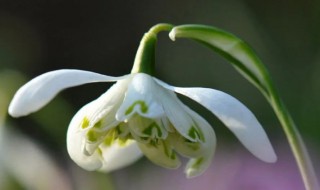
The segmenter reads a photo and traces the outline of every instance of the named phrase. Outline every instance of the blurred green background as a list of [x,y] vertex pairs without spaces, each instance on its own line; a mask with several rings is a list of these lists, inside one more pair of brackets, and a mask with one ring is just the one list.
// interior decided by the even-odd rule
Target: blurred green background
[[[150,1],[146,0],[134,1],[120,1],[98,0],[91,1],[63,0],[0,0],[0,72],[11,70],[21,73],[19,79],[2,75],[0,79],[1,115],[6,114],[6,106],[14,91],[27,80],[48,71],[65,68],[83,69],[115,76],[123,75],[130,72],[139,42],[143,34],[153,25],[164,22],[175,24],[205,24],[219,27],[236,35],[248,42],[256,51],[269,70],[283,99],[296,122],[301,133],[312,155],[316,168],[320,168],[319,160],[320,130],[319,126],[320,120],[320,64],[320,0],[314,0],[276,0],[265,1],[245,0],[186,0],[182,1],[174,0]],[[157,77],[175,86],[197,86],[213,88],[226,92],[239,99],[253,111],[269,135],[277,153],[283,152],[281,148],[288,149],[284,134],[272,110],[261,94],[220,57],[201,45],[189,40],[170,41],[166,33],[160,33],[157,49]],[[7,118],[6,122],[16,129],[42,146],[64,171],[71,184],[72,188],[77,189],[75,174],[68,169],[72,164],[66,152],[66,133],[69,122],[76,111],[108,89],[111,84],[90,84],[64,91],[44,109],[30,116],[17,119]],[[147,168],[172,174],[172,172],[149,164],[149,160],[143,159],[137,164],[97,179],[97,183],[112,178],[117,189],[149,189],[143,186],[135,187],[131,177]],[[227,151],[229,156],[238,156],[229,153],[238,142],[232,134],[213,116],[207,110],[186,99],[182,99],[203,115],[214,127],[218,140],[218,153]],[[236,149],[249,154],[243,147],[239,145]],[[85,172],[87,176],[100,174]],[[279,158],[280,161],[287,159],[287,155]],[[285,151],[291,159],[290,151]],[[184,176],[180,169],[180,175]],[[139,181],[143,182],[142,176]]]

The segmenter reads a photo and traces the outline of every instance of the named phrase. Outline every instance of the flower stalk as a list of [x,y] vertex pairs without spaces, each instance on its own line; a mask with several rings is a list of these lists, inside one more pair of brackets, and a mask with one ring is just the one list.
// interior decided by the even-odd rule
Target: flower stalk
[[155,74],[155,47],[157,40],[157,34],[162,31],[170,31],[173,27],[173,25],[167,24],[158,24],[154,26],[146,33],[145,33],[141,41],[135,57],[134,64],[131,73],[144,73],[148,74],[152,76]]

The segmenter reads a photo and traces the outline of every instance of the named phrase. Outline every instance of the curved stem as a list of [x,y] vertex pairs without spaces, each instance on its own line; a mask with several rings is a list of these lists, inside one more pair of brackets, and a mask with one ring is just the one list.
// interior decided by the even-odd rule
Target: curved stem
[[269,84],[270,97],[268,99],[278,118],[281,124],[286,136],[292,151],[295,158],[301,174],[306,190],[320,190],[318,182],[315,171],[308,153],[302,138],[297,128],[288,111],[284,105],[282,101],[276,92],[272,84]]
[[154,26],[146,33],[145,33],[141,41],[138,49],[136,55],[133,67],[131,73],[145,73],[150,75],[154,75],[155,69],[154,70],[155,64],[155,47],[157,40],[157,34],[162,31],[170,31],[173,27],[173,25],[167,24],[158,24]]

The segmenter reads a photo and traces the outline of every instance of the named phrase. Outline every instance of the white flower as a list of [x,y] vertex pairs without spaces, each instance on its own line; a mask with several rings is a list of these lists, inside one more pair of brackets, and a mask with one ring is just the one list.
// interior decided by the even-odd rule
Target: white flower
[[121,77],[112,77],[91,72],[76,70],[59,70],[46,73],[37,77],[19,89],[12,101],[9,108],[9,113],[15,117],[23,116],[39,110],[52,99],[57,93],[66,88],[93,82],[108,82],[117,81],[108,91],[92,102],[86,105],[75,115],[70,124],[67,136],[67,145],[70,156],[78,165],[88,170],[111,171],[129,165],[141,157],[142,153],[153,162],[167,168],[178,168],[181,163],[177,153],[190,159],[185,170],[187,177],[197,176],[204,172],[210,164],[215,151],[216,139],[213,129],[208,122],[181,102],[174,92],[187,96],[202,105],[218,117],[235,135],[248,150],[257,157],[266,162],[276,162],[276,155],[263,129],[255,117],[244,105],[234,98],[220,91],[204,88],[181,88],[171,86],[147,74],[141,73],[132,74]]

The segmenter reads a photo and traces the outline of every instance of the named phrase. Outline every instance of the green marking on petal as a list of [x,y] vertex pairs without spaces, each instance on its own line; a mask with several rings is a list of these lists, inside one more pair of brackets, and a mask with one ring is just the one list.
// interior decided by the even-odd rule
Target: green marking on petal
[[127,115],[131,114],[135,106],[138,105],[140,106],[140,109],[142,113],[147,113],[148,111],[148,107],[146,103],[142,100],[137,100],[139,101],[136,101],[126,110],[125,115]]
[[168,141],[163,141],[163,147],[165,155],[169,158],[173,160],[177,159],[176,158],[176,155],[174,151],[170,148],[170,143],[169,145]]
[[104,145],[109,146],[111,146],[114,142],[117,136],[117,131],[115,129],[111,129],[110,132],[109,130],[104,141]]
[[158,135],[160,138],[162,135],[162,131],[159,125],[155,122],[151,124],[151,125],[157,129]]
[[134,139],[136,140],[143,143],[149,143],[155,147],[157,146],[157,141],[155,140],[150,140],[150,138],[148,137],[139,137]]
[[124,136],[120,136],[122,133],[120,128],[119,126],[115,128],[108,131],[105,138],[103,142],[105,146],[110,146],[116,142],[121,146],[126,146],[129,141],[128,140],[132,139],[131,135],[129,134],[128,134]]
[[84,117],[82,121],[81,126],[82,129],[86,129],[89,125],[90,122],[88,118],[86,117]]
[[164,152],[166,156],[171,158],[170,150],[168,148],[165,142],[163,142],[163,144]]
[[[89,121],[88,117],[84,117],[81,123],[81,128],[84,129],[88,128],[90,124],[90,119]],[[95,123],[93,127],[96,128],[101,128],[102,126],[102,121],[101,120],[99,121],[96,123]]]
[[150,143],[149,141],[148,145],[153,147],[154,148],[161,150],[161,152],[163,152],[166,157],[172,160],[175,160],[177,158],[175,152],[171,149],[170,145],[167,141],[163,140],[155,139],[150,139]]
[[196,158],[200,157],[203,153],[203,151],[207,151],[203,149],[204,147],[203,145],[202,147],[202,142],[195,142],[190,140],[183,136],[178,133],[172,133],[174,134],[169,134],[168,139],[168,140],[170,144],[176,152],[186,157],[192,158]]
[[200,167],[204,160],[204,158],[202,157],[199,158],[198,157],[194,163],[193,163],[191,167],[195,169],[201,168]]
[[151,136],[153,127],[151,126],[147,127],[147,128],[143,130],[143,133],[149,136]]
[[121,146],[126,146],[127,145],[129,141],[128,142],[129,138],[128,137],[126,138],[118,138],[118,144]]
[[184,145],[188,147],[190,149],[196,151],[200,149],[200,143],[198,142],[193,142],[188,139],[185,138],[184,141]]
[[123,133],[124,131],[123,126],[122,126],[119,124],[115,129],[116,131],[119,135]]
[[188,134],[188,136],[193,139],[196,140],[200,139],[202,142],[205,142],[205,138],[201,130],[198,130],[200,129],[194,126],[193,126],[189,129]]
[[193,139],[201,139],[201,136],[197,129],[193,126],[189,129],[188,134],[188,136]]
[[104,141],[104,145],[109,146],[111,146],[113,144],[114,140],[115,139],[111,136],[107,136],[105,140]]
[[[159,143],[158,140],[159,139],[150,139],[150,140],[149,144],[154,147],[157,148],[158,148]],[[149,138],[148,139],[149,141]]]
[[91,130],[89,130],[86,135],[88,140],[88,141],[95,142],[98,140],[98,135],[95,131]]
[[147,128],[142,131],[142,133],[147,135],[150,136],[151,136],[154,128],[156,128],[158,136],[159,137],[161,137],[163,133],[162,132],[162,131],[160,127],[156,122],[152,122]]
[[100,156],[102,156],[103,152],[102,152],[101,148],[97,148],[97,151]]
[[184,138],[184,142],[187,143],[192,143],[192,141],[186,138]]
[[128,130],[126,129],[128,126],[122,124],[124,123],[121,123],[116,127],[114,129],[116,132],[118,136],[123,136],[128,135]]
[[98,122],[94,124],[94,128],[101,128],[102,126],[102,121],[101,120],[99,121]]
[[174,160],[176,159],[176,155],[175,152],[172,151],[172,153],[170,157],[173,161]]
[[171,156],[170,151],[165,143],[163,143],[163,147],[164,153],[166,156],[170,158]]

